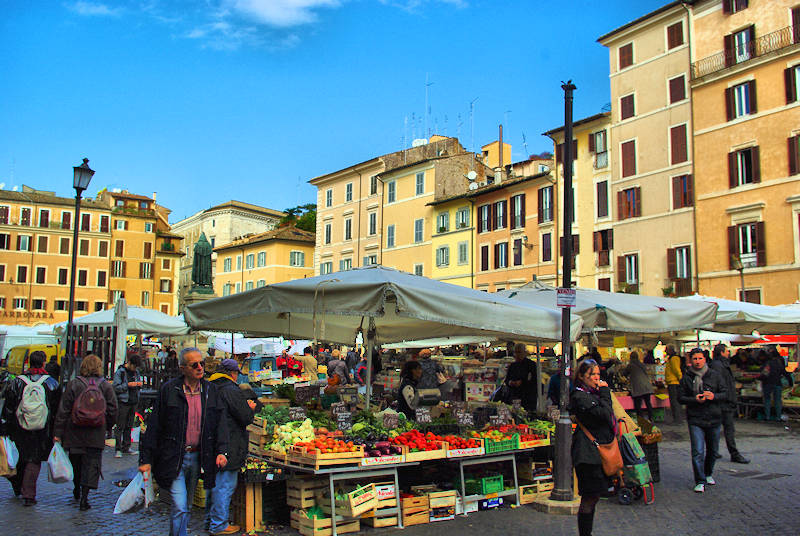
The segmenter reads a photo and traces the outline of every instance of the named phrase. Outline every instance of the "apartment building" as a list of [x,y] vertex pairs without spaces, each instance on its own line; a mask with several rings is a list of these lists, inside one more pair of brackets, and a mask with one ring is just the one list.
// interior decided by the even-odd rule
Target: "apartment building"
[[431,201],[426,204],[431,207],[432,226],[431,247],[433,255],[430,260],[431,272],[431,278],[466,287],[473,288],[474,284],[475,259],[473,242],[474,226],[474,201],[466,193]]
[[[23,185],[22,191],[0,190],[0,323],[18,325],[50,324],[67,320],[74,220],[75,199],[56,196],[54,192],[40,191]],[[89,199],[82,199],[79,229],[75,301],[75,317],[105,309],[108,303],[109,249],[112,238],[110,226],[111,210],[106,204]]]
[[[611,197],[612,181],[610,151],[610,138],[611,116],[610,112],[603,112],[573,122],[573,135],[572,146],[573,168],[572,188],[573,194],[573,211],[572,234],[573,270],[572,279],[578,287],[612,291],[616,263],[615,252]],[[556,222],[551,231],[557,239],[558,259],[557,271],[561,275],[563,250],[563,220],[564,178],[563,169],[564,147],[564,126],[543,133],[553,139],[555,151],[555,185],[549,186],[539,194],[540,204],[544,201],[556,211],[556,217],[547,219],[548,222]]]
[[768,304],[788,303],[800,298],[800,112],[800,4],[795,0],[708,0],[694,2],[692,21],[693,49],[691,82],[694,123],[695,172],[699,291],[704,294]]
[[691,76],[689,10],[689,2],[672,2],[599,38],[599,42],[608,48],[610,61],[611,121],[608,145],[610,152],[610,174],[609,192],[612,204],[614,255],[616,259],[616,290],[651,295],[685,295],[697,290],[694,280],[697,255],[694,232],[694,183],[692,163],[692,108],[688,84]]
[[217,268],[214,283],[215,294],[225,296],[262,287],[270,284],[308,277],[314,275],[313,260],[315,238],[314,233],[287,226],[261,233],[250,235],[215,248]]

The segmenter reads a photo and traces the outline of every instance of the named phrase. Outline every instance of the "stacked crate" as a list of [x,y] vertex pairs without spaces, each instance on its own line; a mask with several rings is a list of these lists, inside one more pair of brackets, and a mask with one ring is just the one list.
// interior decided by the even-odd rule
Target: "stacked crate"
[[396,508],[398,504],[395,486],[393,482],[383,482],[374,484],[377,501],[377,505],[375,509],[361,515],[362,521],[365,524],[374,527],[388,527],[397,526],[398,522],[398,514]]
[[429,523],[430,509],[429,500],[427,495],[422,495],[413,497],[401,498],[403,526],[408,526]]
[[301,517],[308,517],[301,515],[301,511],[316,505],[316,501],[315,497],[316,493],[327,485],[327,479],[321,478],[297,477],[287,480],[286,488],[286,502],[292,509],[290,516],[290,523],[291,527],[299,530]]

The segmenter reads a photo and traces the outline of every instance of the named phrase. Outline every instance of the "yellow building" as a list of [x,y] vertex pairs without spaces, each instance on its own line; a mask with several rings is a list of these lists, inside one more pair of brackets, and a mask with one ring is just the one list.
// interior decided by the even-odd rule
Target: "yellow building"
[[303,278],[314,275],[313,260],[315,237],[313,233],[292,227],[281,227],[259,234],[250,235],[213,249],[216,254],[216,276],[214,280],[214,292],[221,297],[280,282]]
[[800,8],[795,0],[751,0],[747,2],[697,1],[693,8],[694,45],[691,86],[693,103],[697,216],[697,237],[700,293],[773,305],[790,302],[800,298],[800,122]]
[[431,267],[431,278],[466,287],[473,288],[474,260],[474,248],[473,244],[474,226],[474,203],[464,193],[453,197],[430,201],[430,216],[434,219],[431,223],[433,231],[431,239],[432,257],[429,262]]

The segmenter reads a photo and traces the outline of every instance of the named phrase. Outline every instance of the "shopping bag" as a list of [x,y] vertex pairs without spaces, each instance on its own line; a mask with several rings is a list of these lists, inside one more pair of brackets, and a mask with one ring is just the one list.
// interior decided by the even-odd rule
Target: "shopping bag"
[[15,469],[19,459],[19,453],[17,448],[14,442],[8,436],[0,437],[0,442],[2,442],[6,457],[7,462],[9,469]]
[[142,474],[143,481],[144,499],[144,504],[145,508],[149,507],[154,501],[155,490],[153,484],[152,475],[149,471]]
[[652,482],[652,474],[648,463],[645,462],[634,465],[626,465],[623,470],[623,474],[626,484],[632,485],[630,484],[642,486]]
[[73,468],[69,459],[60,442],[55,442],[47,460],[48,468],[48,481],[55,483],[61,483],[72,482],[74,475]]
[[642,448],[636,437],[631,433],[624,433],[620,435],[620,450],[625,465],[634,465],[644,463],[646,464],[646,457]]
[[145,493],[143,489],[144,484],[142,472],[137,472],[136,477],[129,483],[116,502],[113,513],[118,514],[126,512],[134,508],[145,501]]
[[16,475],[16,469],[9,466],[5,446],[5,442],[0,441],[0,476],[11,477]]

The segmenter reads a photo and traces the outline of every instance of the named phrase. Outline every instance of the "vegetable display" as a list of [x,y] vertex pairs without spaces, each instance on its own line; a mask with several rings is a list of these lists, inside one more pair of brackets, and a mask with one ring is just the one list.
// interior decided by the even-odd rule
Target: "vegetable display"
[[287,423],[276,427],[273,436],[273,441],[267,449],[285,454],[288,448],[300,442],[305,442],[312,441],[315,437],[311,419],[305,419],[303,422],[297,421]]
[[443,440],[441,436],[436,435],[431,432],[424,434],[413,428],[412,430],[405,432],[389,440],[396,445],[408,446],[410,452],[429,451],[438,450],[442,448],[441,443]]

